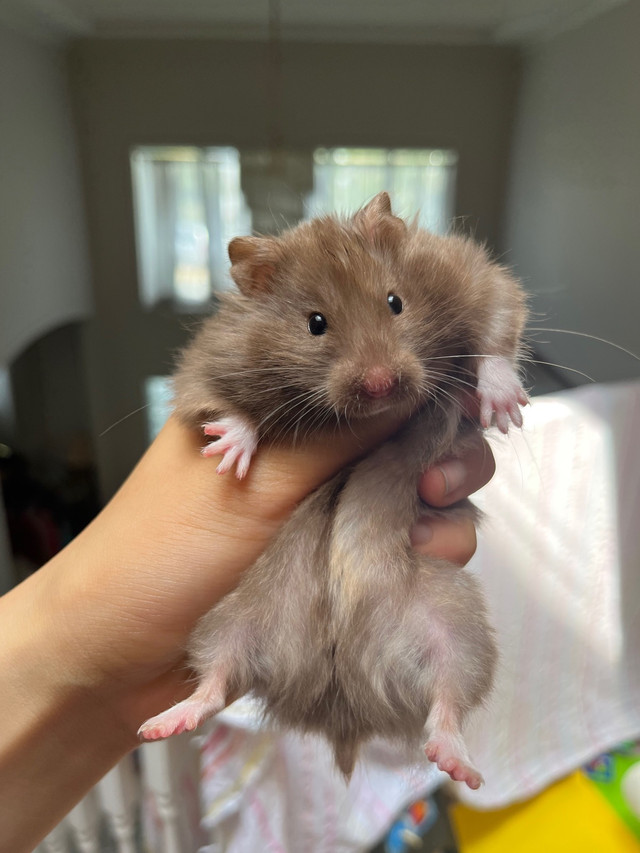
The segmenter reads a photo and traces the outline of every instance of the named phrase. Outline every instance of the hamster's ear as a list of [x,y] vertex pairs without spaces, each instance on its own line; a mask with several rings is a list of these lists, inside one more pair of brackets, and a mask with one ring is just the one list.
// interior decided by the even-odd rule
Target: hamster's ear
[[391,216],[392,214],[391,203],[389,195],[386,191],[382,191],[375,196],[362,210],[362,214],[369,216],[378,218],[384,216]]
[[270,238],[248,237],[238,237],[231,241],[228,248],[229,257],[231,261],[231,275],[241,292],[247,296],[256,296],[271,291],[278,261],[277,245],[275,240]]
[[390,196],[384,191],[376,195],[368,204],[355,214],[354,221],[361,232],[370,243],[387,246],[402,238],[406,232],[407,227],[404,221],[392,214]]

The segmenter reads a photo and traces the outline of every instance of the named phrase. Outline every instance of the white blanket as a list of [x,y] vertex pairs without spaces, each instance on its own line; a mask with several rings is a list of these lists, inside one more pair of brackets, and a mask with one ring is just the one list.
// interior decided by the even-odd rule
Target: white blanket
[[466,733],[469,746],[487,784],[477,793],[460,792],[468,804],[492,809],[529,796],[603,750],[640,732],[640,383],[623,383],[610,386],[593,386],[538,398],[526,414],[524,430],[494,444],[499,472],[484,491],[480,501],[488,516],[473,565],[483,578],[502,653],[498,684],[487,707],[475,715]]
[[[528,797],[603,750],[625,739],[640,736],[640,409],[640,382],[611,386],[595,386],[535,399],[526,412],[523,432],[492,438],[499,471],[477,499],[488,515],[471,569],[483,578],[502,655],[496,687],[488,706],[475,714],[466,729],[471,755],[487,781],[478,793],[459,786],[460,797],[477,808],[495,808]],[[240,853],[258,848],[289,853],[347,853],[369,849],[403,806],[443,778],[428,765],[410,765],[387,746],[372,744],[347,788],[333,769],[327,748],[313,739],[258,730],[255,712],[245,702],[221,715],[203,745],[203,794],[206,825],[220,842],[211,848]]]

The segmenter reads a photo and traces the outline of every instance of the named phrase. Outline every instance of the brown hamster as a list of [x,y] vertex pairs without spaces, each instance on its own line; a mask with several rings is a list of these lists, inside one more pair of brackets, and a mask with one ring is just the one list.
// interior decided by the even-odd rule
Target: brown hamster
[[266,712],[280,724],[325,735],[333,747],[339,769],[349,777],[361,743],[376,735],[422,745],[427,757],[457,780],[477,788],[483,779],[470,762],[460,731],[465,717],[489,693],[497,654],[479,585],[467,571],[416,554],[410,546],[410,528],[424,511],[416,490],[417,475],[439,459],[462,451],[469,426],[462,427],[458,391],[472,388],[479,397],[481,423],[487,427],[494,416],[501,431],[522,423],[519,404],[527,402],[514,368],[526,315],[524,295],[515,279],[469,238],[434,236],[392,215],[388,194],[382,193],[347,221],[328,216],[302,224],[276,238],[237,238],[230,243],[231,273],[240,291],[228,296],[182,355],[175,379],[177,415],[217,439],[204,447],[204,456],[223,456],[217,471],[245,476],[259,441],[288,441],[393,408],[411,419],[395,437],[324,485],[302,502],[275,540],[233,590],[199,621],[190,643],[190,661],[200,680],[194,695],[142,725],[139,735],[149,741],[192,728],[224,707],[227,696],[252,692],[265,701]]

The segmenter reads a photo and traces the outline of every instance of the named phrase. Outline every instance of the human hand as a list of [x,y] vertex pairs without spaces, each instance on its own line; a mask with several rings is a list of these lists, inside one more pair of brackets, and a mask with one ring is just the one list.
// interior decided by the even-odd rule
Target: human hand
[[[113,707],[133,736],[141,721],[191,693],[184,651],[197,619],[237,584],[243,571],[254,562],[299,500],[361,451],[351,435],[328,448],[264,449],[255,459],[249,476],[241,482],[232,476],[217,477],[199,455],[199,437],[171,418],[126,483],[94,522],[40,575],[46,594],[58,598],[56,612],[73,614],[72,620],[57,625],[57,635],[64,643],[55,656],[67,662],[67,677],[85,686]],[[494,469],[491,455],[479,435],[475,447],[461,459],[449,460],[427,472],[420,481],[421,497],[435,506],[448,506],[485,483]],[[426,543],[422,524],[414,532],[415,547],[422,553],[463,564],[475,551],[475,528],[469,519],[431,519],[431,539]],[[370,447],[397,426],[381,425],[380,435],[366,435]],[[83,655],[77,656],[78,638],[83,637]]]
[[[423,500],[429,505],[440,508],[447,507],[469,496],[488,483],[495,471],[495,460],[488,444],[480,432],[470,436],[471,446],[461,457],[442,461],[427,471],[420,479],[419,492]],[[476,530],[472,519],[458,516],[450,517],[424,517],[414,527],[411,533],[411,541],[415,549],[422,554],[447,560],[456,565],[465,565],[476,551]]]
[[24,598],[31,610],[36,606],[44,633],[51,637],[43,668],[65,684],[78,685],[112,711],[134,738],[141,721],[192,692],[184,651],[196,621],[239,582],[242,573],[255,561],[297,504],[319,484],[398,429],[398,421],[389,417],[353,430],[294,449],[265,445],[254,459],[248,476],[240,482],[235,476],[217,476],[213,465],[202,459],[200,435],[171,417],[130,476],[92,524],[36,575],[32,596]]

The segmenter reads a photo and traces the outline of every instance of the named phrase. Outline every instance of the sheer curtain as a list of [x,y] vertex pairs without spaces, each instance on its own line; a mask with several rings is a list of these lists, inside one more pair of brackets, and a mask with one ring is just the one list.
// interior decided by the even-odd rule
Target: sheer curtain
[[132,152],[131,160],[140,301],[147,308],[152,308],[160,301],[169,300],[180,310],[196,310],[207,303],[215,291],[229,288],[227,245],[234,235],[251,233],[251,215],[240,188],[240,162],[238,150],[231,148],[182,148],[138,147]]
[[199,310],[207,304],[214,293],[229,287],[227,244],[234,236],[251,233],[252,223],[262,233],[270,233],[305,217],[334,212],[346,214],[354,211],[383,189],[391,194],[394,211],[405,218],[417,215],[421,226],[440,233],[446,231],[453,216],[457,153],[444,149],[319,148],[313,151],[266,151],[242,152],[230,147],[138,147],[132,151],[131,160],[140,300],[147,309],[162,301],[171,301],[178,310]]
[[394,212],[407,219],[417,215],[421,227],[443,234],[448,228],[454,213],[454,200],[457,156],[454,151],[441,149],[317,148],[313,156],[314,189],[307,200],[309,218],[325,213],[350,213],[359,208],[381,190],[386,190],[391,196]]
[[438,233],[446,232],[455,212],[454,201],[457,156],[454,151],[443,149],[318,148],[314,153],[314,188],[307,200],[309,218],[316,215],[334,212],[345,213],[353,212],[383,189],[390,193],[394,212],[405,218],[417,216],[421,226]]

